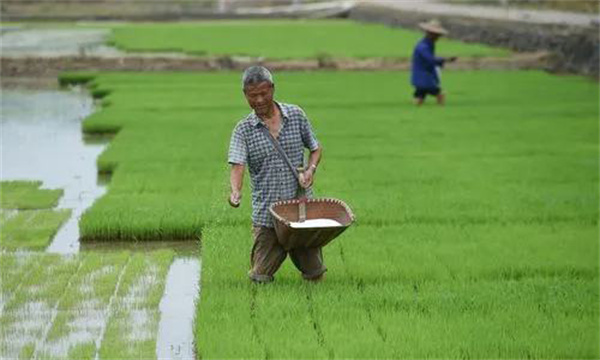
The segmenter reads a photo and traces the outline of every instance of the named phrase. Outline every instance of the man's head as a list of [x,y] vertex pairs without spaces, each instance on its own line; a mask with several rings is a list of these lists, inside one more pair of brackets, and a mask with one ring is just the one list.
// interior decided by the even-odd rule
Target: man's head
[[273,105],[274,86],[273,77],[269,70],[261,66],[253,66],[245,69],[242,79],[242,85],[244,94],[249,105],[259,116],[268,114]]

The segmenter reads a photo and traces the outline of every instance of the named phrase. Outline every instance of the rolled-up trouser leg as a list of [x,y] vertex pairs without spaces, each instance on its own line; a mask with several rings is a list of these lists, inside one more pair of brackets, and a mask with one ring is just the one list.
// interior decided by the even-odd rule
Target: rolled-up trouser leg
[[294,264],[302,273],[303,279],[312,280],[320,277],[328,270],[324,264],[322,253],[322,248],[299,248],[290,250],[289,254]]
[[277,236],[274,229],[261,226],[253,226],[254,243],[251,254],[251,269],[247,275],[255,282],[268,282],[273,281],[273,276],[285,259],[287,255],[286,251],[282,248],[277,239]]

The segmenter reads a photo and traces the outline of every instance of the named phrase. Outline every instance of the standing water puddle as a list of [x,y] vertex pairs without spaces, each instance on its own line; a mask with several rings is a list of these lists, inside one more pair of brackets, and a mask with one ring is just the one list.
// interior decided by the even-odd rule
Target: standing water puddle
[[84,144],[80,122],[94,111],[93,99],[83,91],[36,90],[3,89],[1,102],[2,110],[1,126],[2,154],[1,153],[2,171],[0,176],[2,180],[42,180],[44,188],[63,189],[64,195],[59,202],[58,208],[72,209],[72,216],[61,228],[48,248],[48,252],[61,253],[76,253],[79,249],[79,231],[77,222],[82,213],[99,197],[104,194],[105,188],[97,183],[96,159],[103,150],[106,144]]
[[160,304],[161,315],[157,343],[157,359],[195,359],[194,349],[193,322],[195,315],[195,301],[199,297],[200,271],[200,263],[197,258],[177,258],[170,267],[164,294]]
[[[81,250],[88,251],[117,250],[140,251],[151,250],[156,247],[173,248],[178,254],[169,268],[165,290],[160,305],[160,316],[156,347],[157,358],[186,359],[194,358],[194,339],[193,322],[195,314],[195,303],[199,296],[200,262],[197,255],[180,250],[189,246],[197,250],[198,242],[152,244],[147,247],[137,243],[133,248],[126,246],[120,247],[117,243],[97,245],[85,244],[80,248],[78,221],[83,212],[107,190],[98,180],[96,159],[106,146],[106,142],[85,143],[80,122],[94,111],[93,99],[85,92],[79,89],[64,91],[56,89],[30,90],[9,88],[2,89],[1,114],[1,164],[0,180],[41,180],[44,188],[63,189],[64,193],[57,207],[72,209],[72,217],[61,227],[46,252],[65,254],[75,254]],[[80,319],[82,328],[95,328],[105,320],[98,318],[99,310],[89,311]],[[80,342],[81,334],[76,333],[72,339],[74,343]],[[68,349],[69,344],[63,344],[68,348],[55,350],[60,353]],[[85,332],[86,339],[91,335]]]

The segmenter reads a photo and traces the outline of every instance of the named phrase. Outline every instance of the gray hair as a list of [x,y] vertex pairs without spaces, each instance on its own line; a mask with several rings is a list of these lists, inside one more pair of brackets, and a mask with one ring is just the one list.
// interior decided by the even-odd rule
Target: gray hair
[[253,85],[258,84],[265,81],[271,83],[269,84],[274,84],[272,75],[270,71],[266,68],[262,66],[251,66],[244,71],[242,79],[242,86],[243,90],[247,85]]

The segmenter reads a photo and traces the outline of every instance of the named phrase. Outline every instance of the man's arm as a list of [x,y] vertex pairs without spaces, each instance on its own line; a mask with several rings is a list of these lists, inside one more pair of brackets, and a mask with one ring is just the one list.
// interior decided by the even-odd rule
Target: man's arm
[[240,204],[242,193],[243,178],[245,166],[241,164],[231,164],[230,180],[231,190],[229,201],[230,205],[237,208]]
[[312,185],[314,178],[314,174],[322,156],[322,148],[320,145],[318,148],[310,152],[307,169],[305,170],[304,175],[303,183],[301,184],[305,189]]
[[428,65],[432,67],[439,66],[443,66],[445,61],[445,58],[439,57],[434,56],[434,55],[429,49],[424,47],[425,46],[418,46],[416,50],[420,58]]

